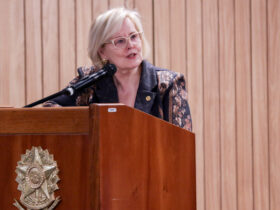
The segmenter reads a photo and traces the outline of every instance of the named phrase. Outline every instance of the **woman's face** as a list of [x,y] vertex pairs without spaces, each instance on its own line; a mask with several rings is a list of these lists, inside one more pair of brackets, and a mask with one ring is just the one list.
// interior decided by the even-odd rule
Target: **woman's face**
[[[109,42],[104,45],[99,51],[99,54],[103,60],[104,59],[109,60],[110,63],[115,64],[118,70],[122,69],[126,70],[138,68],[142,61],[143,60],[142,55],[142,44],[140,35],[138,34],[135,37],[134,33],[137,33],[137,31],[132,21],[128,18],[126,18],[123,23],[121,29],[115,34],[111,38]],[[121,37],[124,37],[128,39],[117,39]],[[119,47],[119,44],[123,45],[122,48]],[[122,42],[125,41],[126,43],[124,46]],[[115,45],[111,41],[112,40],[114,41]]]

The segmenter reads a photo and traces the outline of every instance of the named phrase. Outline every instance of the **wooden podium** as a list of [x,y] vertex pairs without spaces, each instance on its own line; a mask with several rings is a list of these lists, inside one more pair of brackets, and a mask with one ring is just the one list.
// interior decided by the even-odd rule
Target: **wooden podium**
[[88,107],[54,108],[0,108],[0,209],[17,209],[13,204],[15,200],[19,201],[22,192],[18,190],[17,175],[15,171],[21,156],[34,147],[40,147],[49,152],[57,163],[59,171],[58,175],[60,179],[58,183],[59,189],[55,191],[55,197],[60,196],[61,200],[55,209],[72,210],[175,210],[196,210],[195,159],[195,139],[194,134],[164,121],[139,111],[120,104],[96,104]]

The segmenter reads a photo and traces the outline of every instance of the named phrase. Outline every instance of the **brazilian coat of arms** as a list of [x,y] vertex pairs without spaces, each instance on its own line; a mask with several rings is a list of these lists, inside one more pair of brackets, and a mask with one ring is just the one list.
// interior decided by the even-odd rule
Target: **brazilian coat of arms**
[[17,177],[16,180],[18,183],[18,190],[21,191],[20,201],[19,203],[16,199],[14,204],[18,209],[23,210],[25,206],[29,210],[38,209],[49,210],[54,209],[60,200],[60,197],[55,198],[54,191],[58,189],[57,182],[59,181],[57,164],[54,160],[52,155],[49,154],[48,150],[44,150],[40,147],[32,147],[32,149],[26,151],[26,154],[22,155],[20,160],[16,168]]

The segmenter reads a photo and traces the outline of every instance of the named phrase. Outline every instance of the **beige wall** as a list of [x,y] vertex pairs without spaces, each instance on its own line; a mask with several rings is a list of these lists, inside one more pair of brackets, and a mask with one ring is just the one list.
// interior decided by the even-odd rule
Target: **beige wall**
[[109,8],[124,5],[137,8],[142,15],[146,34],[153,50],[149,60],[156,65],[184,73],[187,77],[190,103],[196,136],[197,154],[197,210],[278,210],[280,205],[280,121],[280,17],[280,0],[0,0],[0,105],[8,105],[20,107],[57,91],[66,85],[75,75],[76,66],[90,65],[86,50],[88,32],[91,21],[99,13]]

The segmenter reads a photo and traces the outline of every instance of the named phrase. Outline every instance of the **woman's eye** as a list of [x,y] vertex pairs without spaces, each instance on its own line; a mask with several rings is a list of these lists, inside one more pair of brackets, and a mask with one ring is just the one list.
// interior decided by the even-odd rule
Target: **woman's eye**
[[138,35],[136,34],[132,34],[130,38],[132,40],[133,40],[137,39]]
[[121,44],[125,43],[125,39],[119,39],[115,40],[115,42],[116,46],[117,44]]

